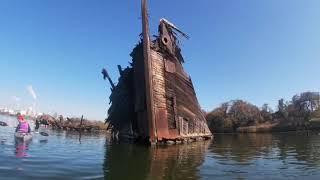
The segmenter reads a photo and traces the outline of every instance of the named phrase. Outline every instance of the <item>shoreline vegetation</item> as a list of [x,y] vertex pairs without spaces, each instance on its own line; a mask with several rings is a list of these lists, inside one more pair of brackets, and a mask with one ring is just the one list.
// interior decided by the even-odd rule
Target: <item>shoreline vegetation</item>
[[254,133],[277,132],[320,130],[320,92],[304,92],[293,96],[290,101],[286,101],[283,99],[278,100],[277,110],[275,111],[267,104],[265,104],[260,108],[250,103],[243,100],[234,100],[220,104],[221,105],[210,112],[206,113],[206,117],[209,128],[212,133]]

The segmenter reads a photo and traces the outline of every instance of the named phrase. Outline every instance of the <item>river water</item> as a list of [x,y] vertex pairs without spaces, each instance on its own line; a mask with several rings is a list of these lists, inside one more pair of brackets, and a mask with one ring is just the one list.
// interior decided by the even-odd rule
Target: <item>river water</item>
[[128,180],[186,179],[320,179],[320,135],[316,133],[309,134],[301,133],[258,134],[242,135],[215,135],[214,141],[198,142],[187,145],[176,145],[164,147],[147,147],[128,144],[112,143],[105,134],[81,134],[77,132],[55,131],[42,128],[39,130],[50,134],[47,138],[35,133],[32,141],[27,143],[16,143],[12,134],[17,123],[13,117],[0,116],[0,121],[8,122],[9,126],[5,127],[0,126],[0,179],[105,179]]

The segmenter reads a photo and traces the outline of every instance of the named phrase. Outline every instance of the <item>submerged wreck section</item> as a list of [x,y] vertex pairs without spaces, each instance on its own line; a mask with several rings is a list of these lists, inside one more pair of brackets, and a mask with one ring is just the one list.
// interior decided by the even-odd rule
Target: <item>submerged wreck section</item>
[[150,41],[146,5],[146,1],[142,0],[142,21],[143,35],[141,40],[133,50],[131,54],[132,60],[131,66],[123,70],[118,65],[120,76],[118,84],[114,86],[105,69],[103,71],[104,77],[109,79],[112,87],[112,92],[110,98],[111,105],[108,111],[109,116],[106,120],[114,135],[120,138],[124,138],[153,143],[162,142],[176,142],[191,141],[201,139],[208,139],[212,136],[207,124],[203,113],[198,102],[191,78],[184,70],[183,65],[184,61],[179,44],[177,36],[180,35],[188,39],[188,36],[182,32],[170,22],[164,19],[160,19],[160,24],[158,30],[159,33],[154,40]]

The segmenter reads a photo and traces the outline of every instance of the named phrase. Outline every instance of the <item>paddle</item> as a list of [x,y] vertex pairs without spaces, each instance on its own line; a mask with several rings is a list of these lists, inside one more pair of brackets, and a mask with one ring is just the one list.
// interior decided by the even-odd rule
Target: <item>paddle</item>
[[38,133],[43,136],[49,136],[48,133],[42,132]]
[[37,133],[38,133],[43,136],[49,136],[49,134],[44,132],[40,132],[32,131],[30,132]]
[[0,126],[7,126],[9,125],[5,122],[0,121]]

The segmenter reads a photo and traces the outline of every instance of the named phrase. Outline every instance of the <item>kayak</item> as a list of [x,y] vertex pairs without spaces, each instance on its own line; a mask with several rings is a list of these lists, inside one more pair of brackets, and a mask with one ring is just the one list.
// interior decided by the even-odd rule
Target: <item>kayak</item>
[[7,126],[9,125],[5,122],[0,121],[0,126]]
[[15,135],[14,135],[17,140],[26,141],[31,140],[32,139],[32,135],[29,133],[24,133],[16,132]]

